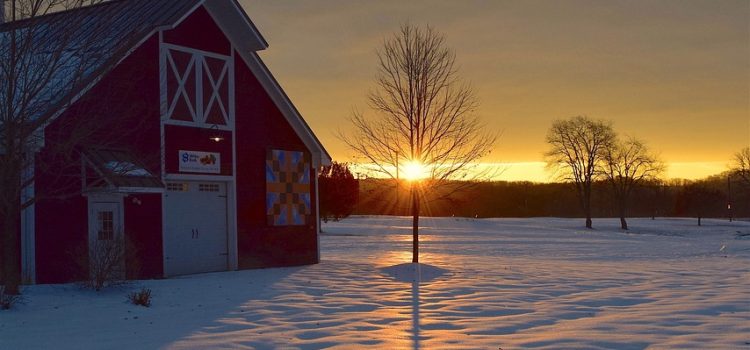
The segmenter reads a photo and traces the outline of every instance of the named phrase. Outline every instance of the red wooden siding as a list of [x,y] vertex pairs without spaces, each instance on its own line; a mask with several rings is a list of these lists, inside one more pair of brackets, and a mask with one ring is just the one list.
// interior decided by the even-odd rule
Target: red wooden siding
[[162,223],[162,194],[132,194],[124,199],[124,220],[125,234],[134,249],[134,261],[127,261],[128,277],[141,278],[158,278],[163,276]]
[[[268,226],[266,218],[265,198],[266,194],[265,175],[266,150],[277,149],[310,152],[289,124],[242,59],[237,59],[235,64],[237,113],[236,123],[237,171],[237,207],[239,266],[243,268],[307,264],[317,262],[317,224],[314,219],[308,226]],[[314,190],[311,197],[313,217],[317,211]],[[310,187],[315,188],[314,175]]]
[[200,7],[190,15],[177,27],[172,30],[164,31],[164,42],[173,44],[226,55],[231,55],[231,46],[229,41],[223,33],[218,27],[209,13],[202,7]]
[[[71,253],[86,247],[88,234],[87,198],[81,195],[80,168],[80,158],[76,150],[70,150],[66,155],[55,153],[77,130],[71,126],[79,125],[96,131],[85,135],[83,143],[99,147],[124,148],[138,155],[154,174],[160,174],[160,155],[158,38],[154,36],[144,43],[109,73],[80,100],[75,103],[45,129],[46,146],[38,156],[36,172],[36,192],[39,200],[36,206],[36,259],[38,283],[55,283],[71,281],[86,275],[72,262]],[[143,224],[138,235],[144,237],[143,245],[161,245],[161,208],[150,213],[150,217],[142,216]],[[143,271],[153,271],[161,266],[160,260],[157,266],[143,266]]]

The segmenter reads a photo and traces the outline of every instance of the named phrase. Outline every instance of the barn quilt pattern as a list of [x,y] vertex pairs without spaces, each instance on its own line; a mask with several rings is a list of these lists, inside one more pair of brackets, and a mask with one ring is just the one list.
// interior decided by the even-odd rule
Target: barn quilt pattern
[[266,164],[266,182],[267,186],[266,203],[267,223],[272,226],[299,225],[305,225],[309,221],[308,217],[311,213],[310,159],[302,152],[279,150],[268,150]]

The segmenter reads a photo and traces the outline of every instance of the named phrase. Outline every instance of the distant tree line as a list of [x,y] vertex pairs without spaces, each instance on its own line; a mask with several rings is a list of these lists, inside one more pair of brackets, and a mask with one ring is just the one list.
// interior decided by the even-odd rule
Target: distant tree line
[[[726,172],[698,180],[675,180],[643,179],[628,185],[628,217],[695,217],[699,226],[704,218],[750,219],[750,148],[744,148],[735,154]],[[584,209],[580,204],[579,188],[573,181],[550,183],[491,181],[481,182],[454,181],[448,183],[440,189],[424,194],[420,204],[425,216],[487,217],[585,217]],[[407,216],[412,214],[412,193],[395,179],[377,178],[356,179],[348,168],[348,164],[335,163],[331,166],[324,168],[321,174],[321,217],[336,220],[352,214],[361,215],[390,215]],[[591,217],[622,217],[622,192],[613,191],[613,176],[605,176],[600,179],[591,181]],[[636,149],[640,146],[631,139],[625,141],[623,150]],[[638,151],[627,154],[642,154]]]
[[[583,217],[582,209],[574,186],[569,183],[498,182],[475,183],[460,193],[454,193],[449,197],[441,195],[449,191],[432,193],[425,196],[423,207],[425,216],[493,217]],[[630,199],[629,217],[673,217],[728,218],[730,213],[727,207],[731,198],[731,217],[750,218],[750,187],[735,176],[728,177],[728,172],[697,181],[680,180],[643,182],[633,188]],[[409,192],[397,191],[395,179],[368,178],[360,181],[359,203],[354,207],[353,214],[362,215],[410,215]],[[591,182],[591,213],[594,218],[619,217],[619,203],[606,180]],[[731,194],[727,191],[731,186]]]

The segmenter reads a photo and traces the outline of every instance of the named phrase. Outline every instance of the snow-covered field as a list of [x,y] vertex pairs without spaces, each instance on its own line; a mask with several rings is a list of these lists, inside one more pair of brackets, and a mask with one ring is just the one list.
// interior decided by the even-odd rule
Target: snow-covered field
[[[39,285],[25,288],[25,303],[9,311],[0,311],[0,349],[126,349],[185,348],[316,349],[320,348],[435,349],[521,349],[532,348],[566,349],[750,349],[750,222],[705,221],[701,228],[691,219],[632,219],[630,232],[619,231],[617,219],[594,220],[595,231],[582,229],[581,219],[484,219],[422,218],[420,282],[414,282],[410,264],[411,254],[410,218],[358,217],[324,225],[325,234],[321,237],[323,263],[310,266],[206,274],[166,280],[138,281],[128,286],[99,293],[81,290],[73,285]],[[126,303],[126,293],[143,287],[153,289],[153,306],[147,309]]]

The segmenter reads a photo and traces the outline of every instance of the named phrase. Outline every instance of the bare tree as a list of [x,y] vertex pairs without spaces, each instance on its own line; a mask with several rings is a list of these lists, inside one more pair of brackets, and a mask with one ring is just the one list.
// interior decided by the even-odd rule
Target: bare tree
[[593,120],[584,116],[579,116],[564,120],[558,120],[553,123],[546,137],[546,141],[551,147],[545,154],[548,169],[554,169],[562,180],[569,181],[575,185],[577,195],[582,209],[586,217],[586,228],[592,228],[591,211],[591,192],[592,184],[598,174],[597,170],[603,159],[603,151],[611,146],[616,137],[610,123],[599,120]]
[[[20,272],[18,244],[18,219],[22,210],[35,202],[39,196],[28,190],[34,182],[34,166],[38,169],[46,165],[33,162],[44,143],[44,128],[57,111],[65,109],[84,85],[90,81],[91,70],[102,60],[102,50],[110,29],[106,20],[71,23],[59,20],[37,21],[37,18],[59,10],[71,9],[101,2],[96,0],[3,0],[2,4],[8,21],[0,26],[0,219],[2,223],[2,280],[8,293],[18,294],[21,277]],[[55,151],[60,159],[69,157],[80,143],[98,130],[98,121],[94,118],[69,123],[62,128],[68,137],[63,144],[55,145]]]
[[733,163],[731,166],[732,172],[736,173],[746,184],[750,186],[750,147],[746,147],[738,151],[734,156]]
[[688,215],[698,218],[697,226],[702,226],[702,218],[713,217],[720,214],[725,196],[720,190],[711,187],[707,181],[698,181],[696,182],[688,183],[681,188],[676,197],[675,204],[676,210],[678,215]]
[[496,135],[488,132],[475,114],[478,104],[471,87],[460,80],[455,63],[455,53],[446,46],[444,36],[430,27],[422,28],[407,24],[402,26],[399,32],[385,41],[382,48],[377,51],[378,69],[376,80],[376,89],[369,94],[369,104],[374,113],[373,118],[356,112],[351,119],[354,129],[351,135],[340,136],[361,158],[361,162],[370,165],[370,172],[400,180],[400,174],[411,172],[410,190],[413,239],[413,262],[418,262],[418,236],[421,194],[457,180],[475,180],[485,175],[477,171],[477,162],[489,153],[495,142]]
[[603,149],[603,161],[601,167],[601,173],[611,186],[613,196],[618,209],[622,230],[628,230],[626,218],[629,199],[634,188],[646,181],[656,180],[658,176],[664,169],[664,164],[655,157],[643,142],[635,138],[630,137],[624,141],[616,140]]

